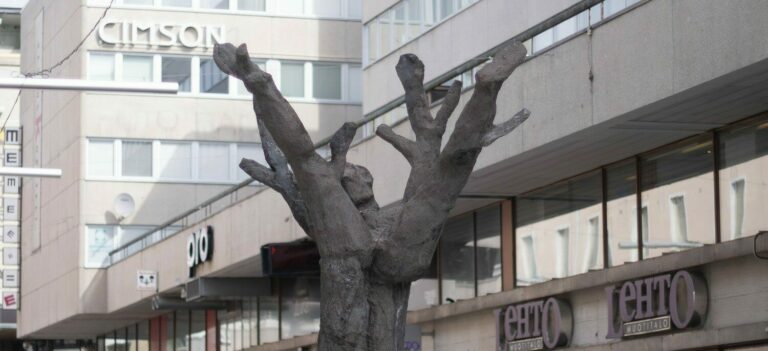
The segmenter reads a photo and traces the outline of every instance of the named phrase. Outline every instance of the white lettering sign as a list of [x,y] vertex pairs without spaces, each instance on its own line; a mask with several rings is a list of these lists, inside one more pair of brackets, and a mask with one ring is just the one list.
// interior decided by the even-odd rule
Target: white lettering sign
[[106,20],[101,23],[97,30],[97,37],[100,43],[107,46],[122,45],[140,45],[166,47],[179,46],[190,48],[212,48],[214,44],[224,42],[226,30],[224,25],[187,25],[142,23],[135,21],[122,21]]
[[205,228],[192,233],[188,238],[187,243],[187,265],[189,269],[189,276],[194,277],[194,268],[210,259],[213,249],[213,229],[210,225]]

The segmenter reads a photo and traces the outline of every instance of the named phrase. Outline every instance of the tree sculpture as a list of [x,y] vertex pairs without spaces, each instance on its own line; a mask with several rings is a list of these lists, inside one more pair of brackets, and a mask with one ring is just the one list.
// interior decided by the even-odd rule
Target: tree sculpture
[[503,124],[493,125],[497,96],[504,82],[523,61],[527,50],[517,41],[503,49],[477,73],[474,92],[461,113],[447,143],[441,147],[448,120],[459,103],[462,85],[456,81],[450,88],[438,113],[433,118],[423,84],[424,65],[414,54],[401,55],[396,71],[404,89],[409,121],[417,140],[411,140],[395,133],[389,126],[383,125],[376,130],[377,135],[395,147],[411,164],[411,172],[401,202],[381,209],[374,198],[372,176],[366,168],[345,161],[357,127],[354,123],[345,123],[330,139],[331,158],[327,161],[317,153],[311,139],[296,113],[278,90],[271,77],[250,60],[246,46],[217,45],[214,50],[214,60],[224,72],[241,80],[253,95],[253,105],[268,167],[244,158],[239,166],[254,179],[279,192],[288,204],[297,222],[317,244],[321,258],[321,323],[318,349],[325,351],[365,350],[378,351],[402,350],[410,283],[424,275],[430,266],[445,221],[470,175],[481,149],[510,132],[527,119],[529,113],[525,108]]

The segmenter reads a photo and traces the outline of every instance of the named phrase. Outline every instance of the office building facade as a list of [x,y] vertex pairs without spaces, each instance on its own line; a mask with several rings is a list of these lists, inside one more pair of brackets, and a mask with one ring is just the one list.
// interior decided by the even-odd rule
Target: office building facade
[[[498,98],[497,124],[526,107],[533,114],[520,128],[484,150],[443,232],[431,272],[411,286],[405,350],[765,350],[768,346],[768,279],[765,198],[768,107],[764,85],[768,75],[767,4],[762,1],[632,0],[559,0],[555,1],[497,0],[386,0],[366,2],[362,10],[362,114],[368,119],[347,158],[367,167],[374,176],[374,191],[381,206],[399,201],[410,166],[390,145],[372,134],[376,126],[387,123],[404,136],[412,136],[394,67],[401,53],[415,53],[425,62],[427,95],[436,110],[452,80],[462,80],[464,89],[459,109],[472,93],[473,75],[504,43],[516,39],[525,43],[530,55],[505,84]],[[186,211],[175,235],[164,235],[169,226],[157,226],[139,241],[113,249],[99,271],[106,283],[94,295],[105,300],[106,308],[98,314],[78,313],[66,322],[44,322],[27,330],[30,337],[76,337],[94,339],[97,350],[292,350],[316,347],[320,297],[316,273],[264,276],[262,245],[281,242],[300,245],[303,234],[279,195],[268,189],[236,187]],[[136,277],[142,271],[156,283],[148,291]]]

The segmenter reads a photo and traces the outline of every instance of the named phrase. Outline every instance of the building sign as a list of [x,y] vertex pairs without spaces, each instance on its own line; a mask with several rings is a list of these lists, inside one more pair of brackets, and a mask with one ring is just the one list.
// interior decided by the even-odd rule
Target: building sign
[[508,306],[494,311],[496,321],[497,339],[497,351],[519,351],[553,349],[568,344],[571,338],[573,326],[572,310],[569,303],[561,299],[551,297],[546,299],[520,304]]
[[17,150],[5,150],[4,155],[4,165],[7,167],[20,167],[21,165],[21,155],[20,150],[16,149]]
[[19,241],[19,226],[17,225],[5,225],[7,226],[3,226],[3,237],[2,239],[4,243],[18,243]]
[[20,128],[17,128],[9,127],[5,129],[4,141],[6,145],[20,145],[21,137],[21,132]]
[[18,288],[19,277],[18,276],[18,270],[12,269],[7,269],[2,272],[2,280],[3,288]]
[[18,299],[18,293],[15,291],[3,291],[2,296],[2,301],[3,309],[12,310],[13,310],[17,309]]
[[116,45],[140,45],[164,47],[170,47],[179,46],[189,48],[212,48],[214,44],[224,42],[226,29],[224,25],[185,25],[169,24],[143,23],[135,21],[121,21],[107,20],[100,23],[97,32],[97,37],[101,45],[111,46]]
[[137,273],[137,289],[145,291],[157,291],[157,272],[153,271],[139,270]]
[[665,274],[653,277],[624,282],[621,286],[610,286],[605,289],[607,295],[609,324],[607,338],[612,339],[700,326],[703,322],[707,311],[708,292],[705,280],[696,274],[685,271],[679,271],[674,274]]
[[201,229],[191,234],[187,240],[187,265],[189,269],[189,277],[194,277],[195,268],[199,265],[205,262],[211,258],[213,250],[213,230],[212,226],[208,226],[204,229]]
[[9,194],[18,194],[19,192],[20,181],[20,177],[16,176],[6,176],[5,178],[4,176],[4,181],[3,192]]
[[18,221],[19,217],[19,198],[3,198],[3,216],[4,220],[9,221]]

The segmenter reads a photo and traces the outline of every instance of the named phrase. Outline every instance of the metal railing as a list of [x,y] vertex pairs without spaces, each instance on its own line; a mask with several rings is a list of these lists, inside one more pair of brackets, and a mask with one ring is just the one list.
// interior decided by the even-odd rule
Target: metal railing
[[[169,220],[137,238],[111,251],[109,265],[115,264],[137,253],[150,246],[160,242],[186,228],[212,216],[217,213],[266,189],[265,185],[250,186],[255,180],[248,179]],[[605,0],[583,0],[556,14],[532,27],[452,69],[425,83],[425,90],[429,91],[451,80],[465,72],[483,64],[489,61],[493,55],[511,43],[516,41],[525,42],[563,22],[568,20],[597,5],[601,4]],[[405,103],[404,95],[363,116],[364,118],[354,123],[359,128]],[[330,156],[328,144],[330,143],[331,135],[315,143],[315,148],[321,155]],[[652,0],[644,0],[626,8],[623,12]],[[359,143],[367,138],[356,141]]]

